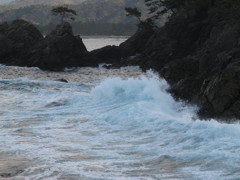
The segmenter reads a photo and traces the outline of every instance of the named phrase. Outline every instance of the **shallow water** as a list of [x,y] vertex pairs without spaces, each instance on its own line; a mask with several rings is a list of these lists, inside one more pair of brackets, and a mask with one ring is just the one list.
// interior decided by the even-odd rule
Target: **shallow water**
[[[73,69],[63,73],[41,71],[36,68],[23,68],[0,66],[0,73],[0,173],[0,179],[23,180],[48,179],[52,180],[59,179],[73,180],[77,179],[96,180],[134,179],[138,180],[147,179],[182,179],[186,180],[199,179],[239,179],[240,175],[240,128],[239,124],[221,124],[215,121],[199,121],[195,116],[196,107],[189,107],[180,102],[176,102],[166,91],[168,84],[151,72],[144,74],[136,67],[131,67],[113,70],[87,68]],[[54,81],[59,78],[65,78],[69,83]]]

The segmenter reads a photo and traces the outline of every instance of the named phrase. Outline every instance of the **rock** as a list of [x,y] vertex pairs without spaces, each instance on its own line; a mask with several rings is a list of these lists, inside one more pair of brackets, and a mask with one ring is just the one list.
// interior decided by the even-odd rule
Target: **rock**
[[24,170],[19,169],[15,169],[15,171],[11,172],[4,173],[0,173],[0,177],[5,178],[10,178],[18,175],[24,172]]
[[237,45],[238,47],[239,39],[239,27],[235,26],[223,25],[219,25],[217,26],[212,28],[210,35],[208,39],[203,46],[201,50],[201,53],[199,57],[200,61],[200,71],[206,71],[206,70],[214,68],[218,62],[219,58],[219,56],[221,57],[223,52],[232,51]]
[[107,63],[114,64],[110,66],[115,68],[123,66],[132,65],[136,65],[135,60],[131,61],[129,61],[129,57],[134,56],[139,52],[143,51],[146,44],[149,39],[149,37],[153,35],[153,30],[151,29],[140,29],[131,37],[129,39],[118,46],[112,46],[110,45],[90,52],[83,57],[84,61],[86,62],[88,66],[95,67],[96,67],[101,63]]
[[27,55],[29,49],[43,39],[43,37],[41,33],[37,30],[37,28],[30,23],[23,20],[15,20],[10,24],[4,23],[0,25],[0,63],[8,63],[16,65],[19,65],[24,64],[24,61]]
[[3,22],[5,23],[0,24],[0,34],[3,35],[8,31],[6,30],[10,27],[9,26],[7,22]]
[[212,111],[212,115],[217,117],[226,118],[230,119],[240,117],[240,111],[239,113],[240,106],[239,101],[240,103],[240,83],[239,85],[240,79],[240,61],[238,62],[230,63],[223,71],[210,78],[208,83],[203,93],[205,98],[206,98],[204,102],[204,108],[200,111],[202,115],[206,116],[208,112],[206,109],[208,109]]
[[150,28],[140,28],[135,34],[126,41],[121,44],[119,48],[127,50],[131,53],[130,54],[134,55],[141,52],[142,53],[147,47],[147,43],[154,33],[154,30]]
[[153,29],[140,29],[134,36],[124,43],[122,43],[119,47],[115,46],[108,46],[88,53],[86,48],[81,39],[80,36],[74,36],[73,34],[71,25],[66,22],[58,26],[48,35],[44,38],[38,30],[31,24],[23,20],[16,20],[10,24],[4,23],[0,26],[0,63],[11,65],[20,66],[38,67],[46,70],[61,71],[66,67],[79,67],[88,66],[97,67],[99,63],[109,63],[113,64],[112,67],[119,67],[123,65],[134,65],[137,60],[126,60],[130,56],[134,56],[143,50],[153,32]]
[[51,32],[50,35],[47,36],[62,36],[69,35],[73,36],[72,28],[70,24],[67,22],[62,23],[64,24],[57,25],[56,29]]
[[83,61],[81,61],[81,59],[86,52],[87,54],[87,50],[80,37],[81,36],[74,36],[72,32],[72,29],[69,23],[65,22],[64,24],[60,25],[57,26],[55,30],[48,35],[41,41],[31,48],[29,55],[29,66],[34,66],[39,67],[43,69],[54,70],[61,70],[65,67],[72,66],[72,67],[77,66],[84,66],[87,64]]
[[55,81],[65,82],[63,83],[67,83],[69,82],[65,79],[61,78],[62,79],[58,79]]
[[190,56],[183,59],[178,59],[174,61],[167,63],[163,68],[162,67],[160,72],[161,76],[168,80],[169,83],[172,84],[179,82],[180,80],[184,79],[198,75],[199,71],[199,63],[195,56],[194,58]]
[[93,51],[91,52],[90,53],[91,56],[96,58],[97,60],[98,61],[94,63],[112,63],[116,63],[121,61],[121,59],[129,57],[131,55],[131,51],[130,53],[129,49],[121,48],[117,46],[107,46]]
[[136,44],[129,40],[122,45],[130,48],[133,46],[132,50],[141,54],[135,60],[143,70],[152,69],[159,73],[163,77],[167,80],[170,85],[169,91],[175,98],[187,101],[199,105],[199,117],[204,119],[212,118],[216,118],[230,122],[240,118],[240,60],[240,26],[236,24],[219,22],[215,23],[209,21],[209,9],[214,5],[211,0],[200,2],[196,9],[180,13],[169,20],[165,26],[149,34],[145,31],[145,36],[141,34],[132,38]]
[[86,63],[83,61],[81,59],[87,51],[87,50],[80,37],[80,36],[73,36],[72,28],[70,24],[66,22],[63,24],[57,26],[56,29],[44,38],[41,33],[37,30],[35,26],[30,23],[23,20],[14,20],[11,24],[3,23],[0,27],[0,63],[4,63],[10,65],[26,66],[37,67],[44,69],[51,70],[63,70],[64,67],[73,66],[86,66]]
[[30,23],[26,21],[22,20],[15,20],[10,24],[4,34],[6,35],[6,37],[13,41],[13,42],[18,44],[19,47],[17,48],[27,48],[31,47],[43,39],[43,37],[39,30],[33,25]]

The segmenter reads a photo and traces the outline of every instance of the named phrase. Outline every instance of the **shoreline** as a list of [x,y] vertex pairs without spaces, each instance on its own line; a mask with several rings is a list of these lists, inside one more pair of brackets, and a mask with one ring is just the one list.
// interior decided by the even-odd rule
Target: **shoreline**
[[127,39],[131,37],[132,36],[121,36],[107,35],[81,35],[79,36],[83,39],[107,39],[105,38],[109,39],[107,38],[112,39],[116,38],[119,39]]
[[2,80],[7,79],[24,79],[26,78],[32,80],[54,81],[59,81],[59,79],[64,79],[68,81],[69,82],[88,82],[90,78],[91,79],[93,80],[92,78],[92,74],[97,74],[99,75],[94,77],[97,78],[93,81],[95,82],[99,82],[104,79],[107,78],[120,77],[124,79],[127,78],[131,77],[135,78],[139,77],[145,73],[138,67],[137,66],[133,67],[123,67],[118,69],[114,68],[115,69],[110,69],[99,67],[85,67],[75,68],[68,70],[60,72],[49,71],[45,71],[35,67],[27,67],[9,66],[5,66],[0,64],[0,77]]

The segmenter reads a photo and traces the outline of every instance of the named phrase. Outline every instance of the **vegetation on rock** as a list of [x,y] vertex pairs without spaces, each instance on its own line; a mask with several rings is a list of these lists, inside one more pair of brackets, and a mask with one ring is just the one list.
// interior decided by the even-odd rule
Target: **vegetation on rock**
[[61,6],[59,6],[54,8],[50,11],[54,14],[52,15],[59,16],[60,16],[61,20],[61,24],[63,24],[66,19],[76,20],[75,19],[74,15],[75,17],[77,14],[74,10],[67,7]]
[[[89,31],[92,35],[132,35],[136,31],[135,18],[127,18],[125,15],[124,8],[136,6],[140,10],[144,9],[144,5],[143,1],[135,0],[110,0],[98,1],[90,0],[83,3],[77,4],[68,5],[69,9],[74,9],[78,15],[75,19],[73,26],[73,31],[79,34],[89,35]],[[23,19],[32,23],[36,25],[42,29],[44,33],[49,32],[59,23],[59,18],[55,16],[52,16],[51,11],[52,8],[59,5],[64,5],[62,4],[53,4],[54,6],[47,4],[39,4],[40,2],[44,2],[46,1],[33,0],[28,0],[34,3],[27,3],[23,6],[21,8],[17,7],[12,7],[11,4],[7,6],[0,6],[0,23],[5,21],[10,22],[16,19]],[[54,0],[56,2],[60,2],[62,1]],[[101,32],[98,34],[98,30]],[[126,30],[126,32],[122,30]],[[54,27],[51,29],[49,28]]]

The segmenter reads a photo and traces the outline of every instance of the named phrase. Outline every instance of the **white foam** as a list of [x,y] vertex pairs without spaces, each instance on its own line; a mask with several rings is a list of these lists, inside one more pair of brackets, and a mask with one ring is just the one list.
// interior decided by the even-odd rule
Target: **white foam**
[[[34,163],[17,177],[24,179],[75,179],[180,179],[233,179],[239,177],[240,124],[222,124],[214,120],[210,121],[204,121],[196,120],[195,107],[190,107],[181,102],[176,102],[167,92],[168,85],[165,80],[158,78],[154,73],[150,72],[140,77],[111,77],[99,82],[92,88],[92,82],[84,83],[61,83],[49,81],[33,81],[26,79],[5,80],[0,86],[1,98],[0,105],[7,108],[0,109],[0,152],[11,152],[22,156]],[[93,79],[100,74],[91,74]]]

